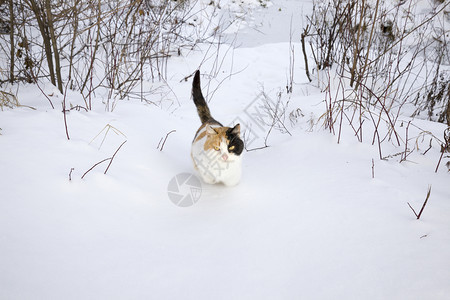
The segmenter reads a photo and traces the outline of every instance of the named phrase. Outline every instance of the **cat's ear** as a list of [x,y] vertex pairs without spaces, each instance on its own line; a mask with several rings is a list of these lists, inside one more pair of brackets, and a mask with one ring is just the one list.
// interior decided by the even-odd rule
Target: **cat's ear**
[[206,130],[207,134],[213,135],[217,134],[217,131],[208,124],[206,126]]
[[239,136],[240,134],[240,124],[238,124],[234,126],[231,132],[233,134],[235,134]]

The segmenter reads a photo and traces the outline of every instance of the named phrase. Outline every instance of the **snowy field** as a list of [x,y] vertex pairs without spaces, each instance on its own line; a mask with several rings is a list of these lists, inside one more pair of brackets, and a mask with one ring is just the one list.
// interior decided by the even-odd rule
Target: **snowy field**
[[[61,104],[63,96],[49,82],[40,84],[57,108],[52,110],[47,100],[35,85],[20,85],[17,98],[24,107],[0,110],[0,299],[450,299],[450,176],[443,160],[437,173],[435,169],[441,153],[439,145],[435,140],[428,152],[430,136],[420,138],[423,131],[442,137],[445,124],[415,119],[409,128],[410,146],[418,148],[401,163],[398,155],[380,161],[378,150],[369,140],[359,143],[349,127],[344,128],[341,140],[323,128],[324,94],[305,77],[298,27],[290,46],[291,10],[298,16],[311,11],[312,1],[274,0],[266,8],[253,6],[247,11],[246,22],[226,36],[230,39],[238,32],[234,46],[223,43],[218,51],[205,44],[168,61],[170,93],[154,96],[166,98],[161,105],[145,104],[138,101],[119,101],[112,112],[107,112],[99,98],[90,112],[72,110],[67,116],[69,141],[66,136]],[[259,108],[262,92],[275,101],[280,90],[286,105],[285,130],[274,128],[266,140],[269,147],[243,152],[243,181],[235,187],[202,184],[200,198],[193,206],[179,207],[169,199],[168,184],[179,173],[195,174],[190,156],[191,141],[200,123],[190,95],[192,74],[200,66],[205,75],[217,70],[217,77],[202,76],[202,86],[213,116],[224,124],[241,123],[248,134],[251,128],[255,138],[247,141],[247,149],[262,148],[268,130],[251,113]],[[292,45],[296,52],[293,94],[286,95],[285,88],[289,72],[289,52]],[[87,172],[95,163],[112,156],[125,140],[105,175],[107,161]],[[418,221],[407,202],[418,212],[422,206],[431,185],[431,194],[421,217]],[[68,92],[66,101],[74,106],[84,102],[77,93]],[[403,147],[384,146],[385,155],[403,152]],[[410,117],[403,115],[404,125],[398,129],[404,138]],[[190,194],[185,185],[179,193]],[[298,17],[294,26],[303,26]],[[223,10],[237,8],[223,5]]]

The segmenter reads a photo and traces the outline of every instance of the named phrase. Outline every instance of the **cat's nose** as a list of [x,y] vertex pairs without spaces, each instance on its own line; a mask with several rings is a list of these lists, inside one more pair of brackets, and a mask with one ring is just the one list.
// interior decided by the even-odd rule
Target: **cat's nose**
[[228,156],[227,154],[223,154],[222,157],[222,158],[225,162],[226,160],[227,162]]

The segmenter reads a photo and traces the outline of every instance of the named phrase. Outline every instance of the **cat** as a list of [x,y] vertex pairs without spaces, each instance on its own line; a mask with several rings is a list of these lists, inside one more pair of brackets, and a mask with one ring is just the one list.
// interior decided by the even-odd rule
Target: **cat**
[[197,170],[204,182],[211,184],[222,183],[228,186],[233,186],[239,184],[241,177],[241,155],[245,146],[240,136],[240,123],[232,127],[226,127],[212,117],[208,106],[202,94],[200,83],[200,71],[197,70],[194,76],[192,87],[192,97],[202,124],[196,133],[192,143],[191,154],[195,169]]

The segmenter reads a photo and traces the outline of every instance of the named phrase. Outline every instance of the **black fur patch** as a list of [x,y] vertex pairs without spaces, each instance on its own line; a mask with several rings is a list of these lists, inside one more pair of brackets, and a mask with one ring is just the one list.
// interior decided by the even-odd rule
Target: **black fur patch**
[[[238,135],[239,134],[233,133],[233,129],[235,128],[229,128],[226,132],[226,137],[229,141],[228,148],[229,153],[232,153],[239,156],[243,151],[244,147],[244,143],[243,142]],[[234,150],[230,150],[230,146],[231,147],[234,146]]]

